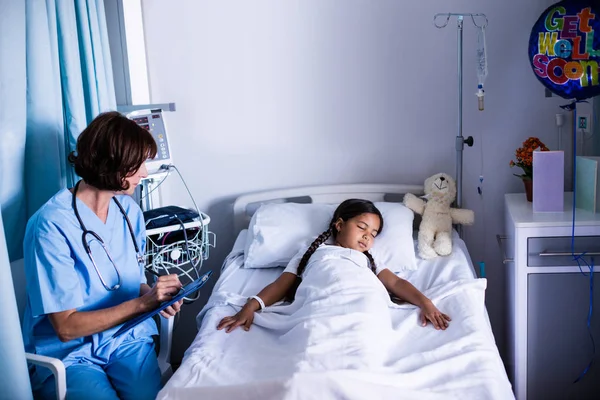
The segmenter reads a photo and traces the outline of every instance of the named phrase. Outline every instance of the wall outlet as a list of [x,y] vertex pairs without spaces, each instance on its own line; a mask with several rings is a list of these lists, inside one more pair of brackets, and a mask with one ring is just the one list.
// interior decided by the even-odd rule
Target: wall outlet
[[581,132],[588,133],[592,132],[591,131],[591,122],[590,115],[588,114],[578,114],[577,117],[577,130]]

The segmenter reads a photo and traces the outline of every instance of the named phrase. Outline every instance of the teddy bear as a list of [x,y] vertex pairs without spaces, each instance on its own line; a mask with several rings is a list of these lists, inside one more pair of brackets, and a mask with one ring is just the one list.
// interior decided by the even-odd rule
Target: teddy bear
[[422,215],[422,220],[420,224],[418,235],[418,254],[423,259],[429,259],[439,256],[448,256],[452,251],[452,224],[458,224],[471,225],[474,221],[474,214],[473,210],[452,208],[451,205],[456,196],[456,185],[454,181],[448,174],[438,173],[426,179],[424,185],[425,201],[410,193],[405,194],[403,201],[404,205],[416,213]]

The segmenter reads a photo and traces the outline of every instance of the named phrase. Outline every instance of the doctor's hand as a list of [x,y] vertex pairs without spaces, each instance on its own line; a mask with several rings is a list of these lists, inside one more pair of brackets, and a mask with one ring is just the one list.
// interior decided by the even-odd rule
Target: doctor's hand
[[183,303],[183,299],[181,300],[180,300],[168,307],[164,310],[160,312],[160,315],[167,319],[176,315],[180,310]]
[[226,328],[226,334],[232,331],[239,326],[243,326],[244,330],[248,331],[253,321],[255,310],[254,306],[252,302],[248,302],[238,313],[233,316],[223,318],[220,322],[217,327],[218,331]]
[[426,326],[428,320],[432,323],[436,330],[440,329],[445,330],[448,326],[448,322],[452,320],[449,316],[439,311],[435,305],[431,301],[427,301],[421,308],[420,319],[422,326]]
[[[162,302],[170,300],[179,292],[182,287],[182,285],[176,274],[171,274],[169,275],[160,276],[152,287],[140,297],[144,311],[149,311],[158,307]],[[167,308],[160,314],[167,318],[174,315],[179,311],[182,302],[180,301]]]

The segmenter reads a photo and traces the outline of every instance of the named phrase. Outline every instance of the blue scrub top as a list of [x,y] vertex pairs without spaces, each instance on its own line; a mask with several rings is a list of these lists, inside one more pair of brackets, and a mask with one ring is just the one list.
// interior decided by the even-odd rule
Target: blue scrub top
[[[135,250],[126,221],[114,201],[110,201],[106,223],[102,222],[96,214],[77,198],[78,211],[87,229],[96,232],[103,240],[121,275],[121,288],[109,292],[102,284],[82,243],[82,229],[72,209],[72,194],[67,188],[59,192],[35,213],[28,222],[24,242],[24,258],[27,286],[27,302],[24,319],[23,330],[26,351],[61,359],[66,367],[76,363],[87,362],[101,365],[106,363],[115,349],[126,341],[152,341],[152,336],[158,333],[153,319],[149,319],[133,328],[130,332],[113,339],[112,335],[121,325],[99,333],[64,343],[60,341],[49,320],[48,314],[73,309],[80,311],[89,311],[108,308],[138,297],[141,284],[146,282],[143,266],[138,264]],[[121,203],[131,222],[140,250],[145,252],[146,236],[144,218],[140,209],[130,196],[121,195],[116,197]],[[99,243],[87,235],[94,259],[107,285],[111,287],[118,283],[116,272]],[[50,370],[37,367],[31,381],[34,388],[50,375]]]

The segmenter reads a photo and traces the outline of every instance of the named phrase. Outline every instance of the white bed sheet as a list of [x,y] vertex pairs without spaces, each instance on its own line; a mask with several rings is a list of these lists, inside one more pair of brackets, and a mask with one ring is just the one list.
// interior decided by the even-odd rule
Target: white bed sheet
[[242,231],[225,263],[207,306],[199,315],[199,333],[186,353],[182,364],[159,394],[158,399],[204,398],[269,399],[297,398],[332,399],[370,399],[374,398],[427,399],[515,399],[495,344],[484,305],[485,279],[477,279],[464,242],[455,235],[452,256],[427,261],[418,259],[418,269],[400,274],[432,299],[441,310],[455,318],[447,331],[435,331],[431,326],[424,328],[417,324],[418,309],[410,308],[394,310],[394,323],[401,337],[393,352],[398,359],[393,377],[349,371],[334,371],[316,374],[304,373],[285,379],[270,379],[261,375],[260,371],[233,372],[219,365],[219,354],[240,353],[239,363],[248,363],[242,352],[251,357],[260,357],[260,352],[280,351],[272,343],[257,336],[253,342],[250,335],[240,329],[228,334],[215,330],[216,325],[221,318],[234,312],[234,307],[220,302],[218,293],[237,293],[246,297],[257,293],[280,274],[284,268],[258,269],[242,269],[245,231]]

